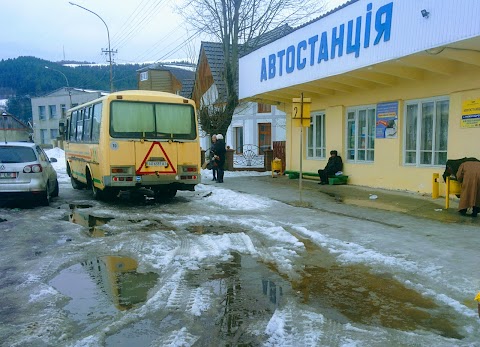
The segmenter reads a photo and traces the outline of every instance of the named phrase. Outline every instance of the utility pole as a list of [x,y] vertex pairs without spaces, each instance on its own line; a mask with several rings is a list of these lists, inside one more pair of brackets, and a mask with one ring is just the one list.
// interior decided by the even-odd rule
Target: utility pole
[[105,21],[96,13],[84,7],[79,5],[72,2],[68,2],[72,5],[76,6],[93,14],[99,18],[104,24],[106,28],[107,32],[108,44],[108,49],[102,49],[102,53],[108,54],[108,60],[110,67],[110,92],[113,92],[113,70],[112,66],[113,62],[112,57],[112,53],[117,53],[117,50],[114,51],[111,49],[110,40],[109,30],[107,25]]

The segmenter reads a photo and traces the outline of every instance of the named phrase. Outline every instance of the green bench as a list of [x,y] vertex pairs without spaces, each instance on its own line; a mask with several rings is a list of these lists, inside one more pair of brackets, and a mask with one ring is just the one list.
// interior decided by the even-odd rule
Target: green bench
[[[336,185],[347,184],[349,175],[339,175],[337,176],[329,176],[329,185]],[[299,172],[297,171],[291,171],[287,170],[284,174],[288,175],[289,179],[298,179],[299,177]],[[302,175],[311,178],[318,178],[318,173],[310,172],[302,172]]]
[[329,185],[338,185],[347,184],[348,178],[350,176],[346,175],[340,175],[336,176],[329,176],[328,181],[329,179]]

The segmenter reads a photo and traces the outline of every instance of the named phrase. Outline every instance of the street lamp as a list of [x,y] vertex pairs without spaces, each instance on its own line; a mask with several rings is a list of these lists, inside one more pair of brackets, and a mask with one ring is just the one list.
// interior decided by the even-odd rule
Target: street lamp
[[67,89],[69,94],[70,103],[69,108],[73,107],[72,106],[72,102],[71,91],[69,84],[69,82],[65,74],[62,72],[56,69],[46,66],[45,65],[45,69],[49,69],[57,72],[61,74],[62,74],[65,79],[67,85]]
[[93,14],[99,18],[104,24],[107,30],[108,44],[108,49],[110,68],[110,90],[112,93],[113,89],[113,80],[112,63],[112,59],[111,55],[112,51],[111,49],[110,42],[109,30],[107,25],[103,19],[96,13],[84,7],[79,5],[72,2],[68,2],[72,5],[76,6]]

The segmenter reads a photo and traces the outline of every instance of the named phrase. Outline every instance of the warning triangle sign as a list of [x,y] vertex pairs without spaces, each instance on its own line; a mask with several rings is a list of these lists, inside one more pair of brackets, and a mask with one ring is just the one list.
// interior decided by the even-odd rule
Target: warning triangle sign
[[140,166],[136,171],[137,175],[141,174],[145,175],[152,174],[173,174],[177,173],[176,168],[175,168],[160,142],[153,142],[149,149]]

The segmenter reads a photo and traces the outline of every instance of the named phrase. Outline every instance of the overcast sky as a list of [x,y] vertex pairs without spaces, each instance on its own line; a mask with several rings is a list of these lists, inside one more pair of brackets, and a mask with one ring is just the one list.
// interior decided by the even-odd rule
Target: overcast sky
[[[94,62],[101,63],[106,62],[106,56],[101,51],[108,48],[107,30],[101,20],[93,14],[76,6],[70,5],[68,0],[3,0],[1,7],[0,59],[15,58],[21,56],[33,56],[51,61],[70,60]],[[181,18],[173,9],[174,0],[73,0],[71,1],[98,14],[107,23],[110,33],[111,48],[119,51],[113,56],[116,63],[132,62],[136,63],[185,58],[196,61],[201,38],[191,39],[189,44],[184,44],[193,33],[188,31]],[[347,1],[345,0],[329,0],[328,8],[332,8]]]

